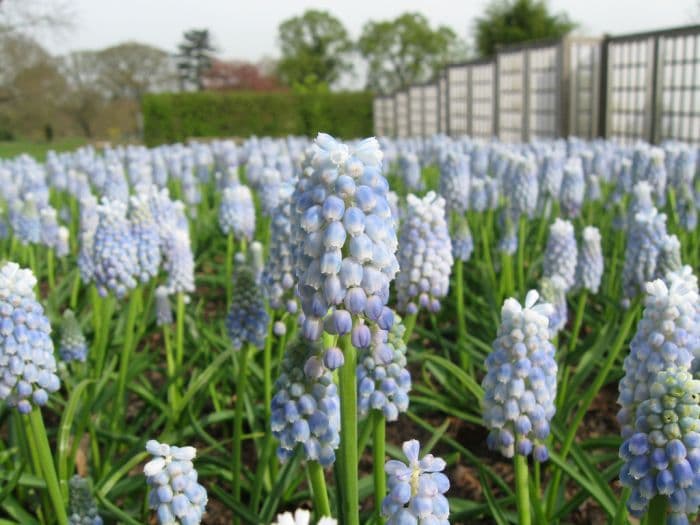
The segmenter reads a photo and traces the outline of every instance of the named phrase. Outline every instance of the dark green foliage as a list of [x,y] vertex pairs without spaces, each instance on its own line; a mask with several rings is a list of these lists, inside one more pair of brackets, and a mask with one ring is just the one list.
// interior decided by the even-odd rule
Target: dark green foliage
[[452,29],[446,26],[440,26],[433,29],[425,16],[419,13],[404,13],[395,19],[386,21],[370,21],[365,24],[358,42],[358,48],[369,63],[367,87],[373,90],[387,93],[397,89],[405,88],[412,84],[430,79],[447,63],[465,58],[464,46]]
[[283,21],[278,27],[278,39],[282,55],[277,67],[277,72],[281,80],[289,86],[311,82],[330,85],[337,81],[343,72],[349,72],[353,68],[348,56],[352,48],[352,43],[343,23],[328,12],[310,9],[298,16]]
[[373,125],[372,105],[373,95],[367,92],[350,92],[301,94],[285,93],[257,93],[243,92],[229,93],[198,92],[188,93],[145,95],[142,108],[144,122],[144,141],[149,145],[186,140],[191,137],[268,136],[304,135],[313,136],[321,130],[343,138],[354,138],[372,135]]
[[480,55],[489,56],[494,54],[498,46],[550,38],[560,38],[575,28],[577,24],[573,22],[564,14],[552,14],[548,9],[546,2],[542,0],[493,0],[486,9],[484,15],[476,19],[475,28],[477,49]]
[[193,86],[200,91],[203,89],[203,73],[211,67],[212,53],[216,50],[211,41],[211,36],[208,29],[192,29],[184,33],[183,37],[184,41],[178,45],[179,51],[177,58],[177,65],[181,90]]

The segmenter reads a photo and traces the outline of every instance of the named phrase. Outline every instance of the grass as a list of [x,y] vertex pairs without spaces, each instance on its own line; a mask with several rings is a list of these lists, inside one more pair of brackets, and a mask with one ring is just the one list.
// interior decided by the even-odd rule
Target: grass
[[51,142],[24,140],[26,139],[21,139],[13,141],[0,141],[0,158],[11,158],[24,153],[31,155],[40,161],[44,161],[48,151],[53,150],[59,152],[70,151],[86,144],[87,139],[79,137],[69,137],[55,140]]

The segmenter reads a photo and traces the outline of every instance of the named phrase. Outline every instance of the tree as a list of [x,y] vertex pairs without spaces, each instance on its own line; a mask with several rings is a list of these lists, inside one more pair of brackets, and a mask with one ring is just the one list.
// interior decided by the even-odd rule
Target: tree
[[178,46],[179,50],[177,57],[177,67],[181,90],[186,90],[192,87],[198,90],[203,90],[203,73],[210,69],[212,61],[212,53],[216,50],[211,41],[211,37],[207,29],[192,29],[184,33],[184,41]]
[[494,54],[498,46],[541,39],[558,38],[566,34],[575,28],[576,24],[568,19],[567,14],[551,14],[544,0],[494,0],[486,9],[484,16],[476,19],[475,26],[477,51],[483,56],[488,56]]
[[61,59],[61,72],[66,80],[68,88],[62,101],[61,105],[66,114],[72,119],[86,137],[92,138],[95,132],[95,123],[107,103],[106,96],[100,88],[100,78],[102,69],[98,52],[90,51],[77,51],[69,54]]
[[0,0],[0,36],[14,34],[29,34],[36,36],[52,33],[62,34],[72,27],[74,16],[69,3],[65,0]]
[[412,84],[427,80],[433,76],[448,62],[460,58],[457,53],[465,48],[452,29],[442,25],[432,30],[426,17],[418,13],[406,13],[393,20],[367,22],[363,28],[358,44],[359,49],[369,63],[367,88],[381,92],[388,92],[406,87]]
[[259,65],[242,61],[231,61],[213,60],[211,68],[204,73],[203,80],[205,90],[241,90],[264,91],[276,90],[280,88],[277,78],[264,72]]
[[149,45],[133,42],[127,42],[98,51],[97,56],[100,72],[98,81],[107,95],[113,98],[131,99],[140,102],[143,95],[150,92],[165,91],[171,90],[175,87],[176,77],[175,65],[171,57],[167,52]]
[[282,54],[277,69],[279,77],[286,85],[307,84],[310,80],[330,86],[339,79],[342,73],[353,68],[348,56],[354,47],[342,22],[326,11],[308,10],[301,15],[285,20],[278,27],[278,39]]

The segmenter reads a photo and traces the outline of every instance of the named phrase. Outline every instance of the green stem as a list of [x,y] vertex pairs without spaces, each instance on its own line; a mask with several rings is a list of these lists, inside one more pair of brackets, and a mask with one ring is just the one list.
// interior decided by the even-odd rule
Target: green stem
[[405,330],[403,338],[405,343],[408,343],[414,330],[417,318],[417,313],[413,313],[415,314],[410,314],[406,315],[403,319],[404,327],[405,325]]
[[247,379],[247,371],[248,359],[251,348],[251,345],[245,344],[239,353],[239,361],[238,378],[236,386],[236,402],[234,418],[233,439],[233,493],[234,501],[240,502],[241,489],[242,449],[241,445],[242,439],[243,418],[244,410],[244,402]]
[[[632,306],[626,313],[625,317],[606,359],[599,372],[586,392],[576,414],[570,424],[565,425],[568,430],[560,451],[561,460],[565,461],[573,443],[578,429],[590,405],[604,383],[622,348],[635,316],[636,307]],[[551,517],[554,510],[555,501],[562,475],[562,469],[557,469],[554,474],[547,497],[547,516]]]
[[647,519],[649,524],[661,524],[666,523],[666,519],[668,503],[668,497],[663,495],[656,495],[650,502],[647,514]]
[[41,412],[38,408],[34,408],[28,416],[33,437],[34,445],[36,446],[42,469],[50,498],[53,505],[53,509],[47,509],[47,515],[55,515],[57,522],[61,525],[67,525],[68,521],[66,511],[66,503],[63,499],[56,471]]
[[118,409],[112,420],[113,422],[112,429],[116,429],[116,424],[120,419],[126,415],[126,407],[127,403],[126,396],[126,384],[129,367],[134,344],[134,330],[142,292],[141,287],[137,286],[133,291],[130,298],[129,303],[122,350],[120,356],[120,364],[118,380],[117,396],[116,401],[118,405]]
[[574,351],[578,341],[579,334],[582,326],[583,318],[588,295],[588,291],[584,289],[580,294],[573,327],[571,334],[571,339],[568,348],[568,352]]
[[54,252],[52,248],[47,249],[47,264],[48,282],[50,291],[53,291],[55,287]]
[[517,257],[517,264],[518,290],[521,297],[524,297],[525,293],[525,280],[524,259],[524,255],[526,240],[526,218],[521,216],[519,220],[518,248]]
[[77,307],[78,301],[78,296],[80,288],[81,279],[79,271],[76,271],[71,291],[70,300],[70,308],[75,311]]
[[225,302],[228,306],[230,304],[232,291],[232,273],[234,250],[234,238],[232,233],[229,233],[227,237],[227,244],[225,264],[226,294]]
[[[184,357],[184,329],[185,301],[183,292],[178,292],[176,296],[176,374],[180,374],[183,365]],[[179,379],[178,386],[181,382]]]
[[515,481],[516,489],[516,495],[518,518],[519,525],[531,525],[530,501],[529,496],[527,457],[516,453],[514,456]]
[[466,338],[467,331],[466,326],[466,320],[464,311],[463,276],[463,260],[457,260],[455,266],[455,280],[456,284],[455,288],[456,300],[458,339],[458,345],[462,368],[469,371],[471,367],[469,352],[467,351]]
[[344,462],[342,471],[343,475],[341,490],[344,525],[359,525],[358,468],[357,441],[358,436],[357,421],[357,396],[356,373],[357,358],[356,351],[350,340],[350,334],[341,336],[341,346],[345,359],[344,365],[340,368],[339,373],[341,413],[341,440],[342,458]]
[[176,370],[176,365],[171,339],[171,329],[169,324],[165,324],[162,328],[166,356],[166,360],[168,383],[168,398],[170,406],[173,407],[171,417],[173,424],[179,417],[180,410],[179,403],[179,395],[176,383],[175,384]]
[[312,490],[314,505],[314,510],[318,521],[323,517],[331,517],[331,511],[327,492],[325,476],[322,466],[316,461],[308,461],[307,468]]
[[375,523],[380,524],[384,523],[381,513],[381,508],[382,502],[386,494],[386,477],[385,470],[386,424],[385,417],[381,411],[373,410],[372,412],[374,429],[373,438],[373,466],[376,516]]

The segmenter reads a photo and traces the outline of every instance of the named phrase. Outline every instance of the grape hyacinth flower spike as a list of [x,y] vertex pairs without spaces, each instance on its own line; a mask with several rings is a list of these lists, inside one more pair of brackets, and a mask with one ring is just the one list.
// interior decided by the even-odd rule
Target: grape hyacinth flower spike
[[54,348],[50,335],[51,327],[42,307],[37,301],[34,294],[36,279],[30,270],[22,269],[16,263],[10,262],[0,268],[0,398],[23,414],[31,413],[33,405],[42,406],[47,403],[49,394],[57,391],[61,385],[56,374],[56,363],[53,352]]
[[569,221],[558,219],[550,226],[549,235],[546,246],[543,265],[543,276],[551,278],[557,275],[561,277],[565,285],[565,291],[567,291],[575,284],[576,280],[577,253],[578,251],[573,226]]
[[99,514],[93,497],[91,493],[91,488],[88,480],[78,475],[74,475],[70,480],[69,485],[69,515],[68,517],[70,525],[103,525],[103,520]]
[[335,460],[335,449],[339,446],[340,404],[337,389],[333,381],[331,371],[324,365],[321,346],[298,339],[290,345],[282,361],[280,374],[274,385],[272,403],[271,425],[273,434],[279,441],[277,452],[278,458],[282,461],[289,459],[298,445],[302,445],[306,461],[317,461],[324,467],[330,467]]
[[547,303],[536,304],[539,298],[537,291],[530,291],[527,295],[524,307],[511,298],[505,300],[501,314],[502,318],[497,337],[493,344],[493,351],[486,360],[486,375],[482,383],[484,390],[483,419],[490,431],[487,441],[489,448],[498,450],[506,457],[533,455],[536,460],[541,462],[549,459],[545,442],[550,432],[549,424],[555,412],[554,401],[556,397],[557,366],[554,357],[554,348],[550,341],[549,318],[552,307]]
[[325,331],[340,338],[340,347],[330,347],[324,356],[324,364],[339,370],[344,468],[342,498],[343,514],[348,525],[359,525],[359,508],[357,442],[357,399],[356,376],[357,354],[355,343],[365,339],[367,327],[362,323],[375,323],[386,331],[393,324],[393,312],[385,306],[389,298],[389,285],[400,268],[396,257],[397,241],[391,209],[387,201],[388,183],[382,174],[382,154],[377,139],[371,138],[359,142],[352,148],[321,132],[315,140],[309,166],[296,187],[294,231],[297,287],[304,316],[302,332],[305,339],[318,340]]
[[445,461],[430,454],[419,459],[420,445],[417,440],[411,440],[403,443],[403,452],[408,460],[407,464],[397,460],[388,460],[385,466],[385,470],[388,476],[389,493],[382,502],[382,515],[387,518],[387,525],[423,524],[444,525],[449,525],[449,504],[444,494],[449,490],[450,484],[448,478],[442,473],[446,465]]
[[402,269],[396,279],[398,310],[410,315],[418,313],[419,308],[425,308],[432,312],[440,310],[440,300],[447,295],[449,288],[449,279],[453,262],[451,241],[445,216],[445,200],[431,191],[421,199],[409,193],[407,199],[408,209],[407,218],[402,226],[399,245],[399,265]]
[[195,447],[178,447],[160,443],[154,440],[149,440],[146,445],[146,450],[152,455],[152,459],[144,466],[144,472],[148,484],[151,488],[149,496],[149,507],[156,511],[156,516],[160,525],[198,525],[202,520],[207,502],[207,493],[203,486],[198,483],[198,476],[192,462],[196,455]]
[[604,269],[604,262],[601,247],[601,235],[597,227],[588,226],[583,229],[581,248],[579,251],[576,274],[577,286],[596,294],[599,288]]
[[68,309],[63,313],[63,322],[61,328],[61,335],[59,347],[59,352],[63,360],[67,362],[76,361],[85,362],[88,350],[86,341],[81,328],[72,310]]

